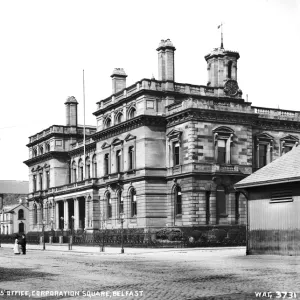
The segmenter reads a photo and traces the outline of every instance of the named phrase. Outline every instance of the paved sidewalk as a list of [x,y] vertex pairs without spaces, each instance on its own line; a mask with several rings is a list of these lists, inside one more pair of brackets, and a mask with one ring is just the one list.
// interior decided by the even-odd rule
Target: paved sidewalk
[[[110,247],[108,246],[104,248],[104,252],[101,252],[101,248],[98,246],[72,246],[72,250],[69,250],[69,246],[67,243],[63,244],[49,244],[45,243],[45,250],[48,251],[73,252],[87,253],[108,254],[121,254],[121,247]],[[231,250],[244,249],[246,252],[246,247],[223,247],[201,248],[133,248],[124,248],[124,254],[132,255],[137,254],[148,253],[171,252],[194,251],[198,250],[205,251],[205,250],[209,251],[213,250],[217,251],[224,250],[228,250],[233,249]],[[43,250],[43,245],[39,245],[27,244],[27,250]],[[13,244],[1,244],[1,247],[5,248],[9,248],[13,249]]]

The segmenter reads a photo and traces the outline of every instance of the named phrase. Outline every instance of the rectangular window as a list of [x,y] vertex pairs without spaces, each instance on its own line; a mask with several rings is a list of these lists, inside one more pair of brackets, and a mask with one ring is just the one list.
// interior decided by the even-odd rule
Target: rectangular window
[[118,174],[121,170],[121,150],[118,150],[116,153],[116,171]]
[[292,150],[293,146],[285,146],[284,149],[284,153],[287,153]]
[[128,155],[129,157],[128,156],[129,160],[129,170],[135,169],[134,168],[134,147],[129,147]]
[[39,175],[40,181],[40,190],[43,190],[43,174],[40,173]]
[[33,192],[36,192],[36,175],[33,175]]
[[46,189],[49,189],[50,187],[50,172],[48,171],[46,171]]
[[176,166],[180,164],[180,158],[179,160],[180,150],[179,143],[177,142],[178,143],[174,143],[173,146],[173,162],[174,166]]
[[264,167],[267,163],[267,145],[265,144],[259,144],[259,168]]
[[217,205],[218,216],[222,216],[226,215],[226,198],[224,189],[220,188],[221,189],[218,189],[216,193]]
[[219,141],[218,139],[218,157],[217,162],[220,164],[225,164],[226,162],[226,140],[224,140],[220,139]]
[[283,189],[272,191],[271,198],[271,203],[284,202],[289,202],[293,201],[292,190],[291,188],[287,188]]
[[104,175],[108,175],[109,173],[109,154],[107,154],[109,153],[105,154],[104,159]]

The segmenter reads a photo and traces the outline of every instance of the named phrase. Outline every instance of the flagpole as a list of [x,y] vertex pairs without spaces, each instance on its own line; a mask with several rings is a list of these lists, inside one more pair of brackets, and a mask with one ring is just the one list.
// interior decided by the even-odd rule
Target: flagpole
[[86,171],[85,169],[86,167],[86,138],[85,121],[85,86],[84,73],[84,69],[83,72],[83,108],[84,116],[83,114],[84,119],[83,134],[83,146],[84,151],[83,168],[83,179],[87,178],[86,177],[85,175]]
[[223,49],[224,48],[223,45],[223,23],[221,23],[221,48]]

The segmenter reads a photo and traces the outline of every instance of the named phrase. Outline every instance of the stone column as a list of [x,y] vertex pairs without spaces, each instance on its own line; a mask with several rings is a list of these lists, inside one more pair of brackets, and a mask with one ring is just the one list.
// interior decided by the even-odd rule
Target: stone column
[[210,206],[210,220],[209,224],[211,225],[215,225],[217,220],[216,219],[217,215],[216,217],[216,191],[214,190],[212,190],[210,194],[209,204]]
[[69,229],[69,212],[68,201],[66,200],[64,200],[64,229],[67,230]]
[[85,198],[85,229],[89,228],[90,227],[89,224],[89,202],[90,204],[89,197],[87,196],[83,197]]
[[76,198],[72,199],[74,200],[74,219],[75,217],[74,222],[74,230],[78,230],[79,228],[79,200]]
[[59,220],[60,222],[59,215],[59,206],[57,201],[54,202],[55,208],[54,206],[55,212],[55,226],[56,230],[59,230]]

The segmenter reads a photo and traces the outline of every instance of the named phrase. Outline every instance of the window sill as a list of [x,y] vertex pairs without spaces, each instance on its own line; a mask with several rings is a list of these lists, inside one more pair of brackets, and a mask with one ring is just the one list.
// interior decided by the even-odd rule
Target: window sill
[[219,214],[219,218],[224,218],[228,217],[228,214]]

